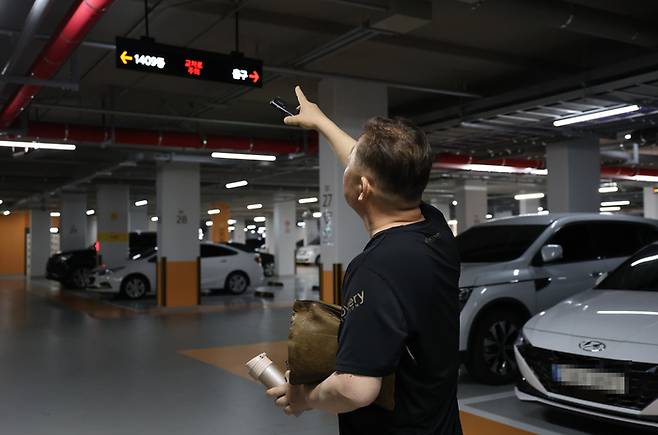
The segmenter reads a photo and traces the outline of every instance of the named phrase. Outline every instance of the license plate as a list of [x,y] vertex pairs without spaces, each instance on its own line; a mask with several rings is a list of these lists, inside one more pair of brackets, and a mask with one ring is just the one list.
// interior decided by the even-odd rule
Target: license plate
[[556,364],[552,364],[552,373],[553,381],[561,383],[565,385],[595,390],[615,394],[626,394],[626,383],[624,374],[612,372],[608,372],[600,369],[584,368],[574,367],[570,365]]

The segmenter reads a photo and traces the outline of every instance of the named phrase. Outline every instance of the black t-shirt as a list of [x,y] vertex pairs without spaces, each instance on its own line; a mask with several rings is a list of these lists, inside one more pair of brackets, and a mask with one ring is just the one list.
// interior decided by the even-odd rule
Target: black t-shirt
[[426,220],[417,223],[395,227],[377,233],[347,268],[343,288],[343,309],[336,365],[337,372],[382,378],[395,372],[395,407],[392,412],[374,404],[339,416],[340,435],[366,434],[389,435],[455,435],[462,434],[456,395],[459,362],[458,349],[459,327],[458,286],[460,266],[456,242],[442,214],[435,208],[423,203],[420,208]]

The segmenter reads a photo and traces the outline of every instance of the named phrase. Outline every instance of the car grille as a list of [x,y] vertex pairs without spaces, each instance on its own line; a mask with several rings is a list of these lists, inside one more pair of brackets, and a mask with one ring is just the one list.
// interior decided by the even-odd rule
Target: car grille
[[[607,405],[639,410],[643,409],[658,398],[658,365],[638,362],[596,358],[554,351],[526,345],[518,348],[520,353],[546,389],[553,393]],[[612,373],[624,373],[626,381],[626,394],[615,394],[583,387],[568,385],[553,381],[552,370],[554,364],[564,364],[579,368],[588,368],[602,370]]]

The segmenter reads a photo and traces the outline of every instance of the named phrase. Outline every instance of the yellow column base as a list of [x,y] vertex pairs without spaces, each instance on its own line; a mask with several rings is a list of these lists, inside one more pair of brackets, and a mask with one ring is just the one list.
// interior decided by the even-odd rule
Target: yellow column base
[[192,261],[169,261],[165,258],[159,258],[157,266],[157,297],[158,305],[164,307],[170,307],[193,306],[200,305],[200,260]]

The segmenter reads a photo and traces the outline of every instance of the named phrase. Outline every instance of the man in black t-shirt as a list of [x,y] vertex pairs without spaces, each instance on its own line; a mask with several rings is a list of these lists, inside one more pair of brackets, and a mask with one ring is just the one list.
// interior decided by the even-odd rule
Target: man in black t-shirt
[[[422,193],[428,181],[433,159],[430,147],[422,131],[406,120],[375,118],[368,121],[357,142],[329,120],[315,104],[309,102],[298,86],[296,91],[300,106],[300,114],[284,118],[286,123],[317,130],[327,138],[339,158],[346,166],[343,182],[346,201],[361,217],[371,237],[363,252],[353,259],[347,269],[343,287],[343,308],[335,372],[319,385],[297,386],[286,385],[266,391],[287,414],[296,415],[310,409],[321,409],[339,414],[340,434],[415,435],[460,435],[461,431],[456,395],[459,362],[458,351],[459,325],[458,286],[460,264],[455,241],[443,215],[436,209],[421,202]],[[395,408],[391,411],[374,403],[382,386],[382,378],[395,374]]]

